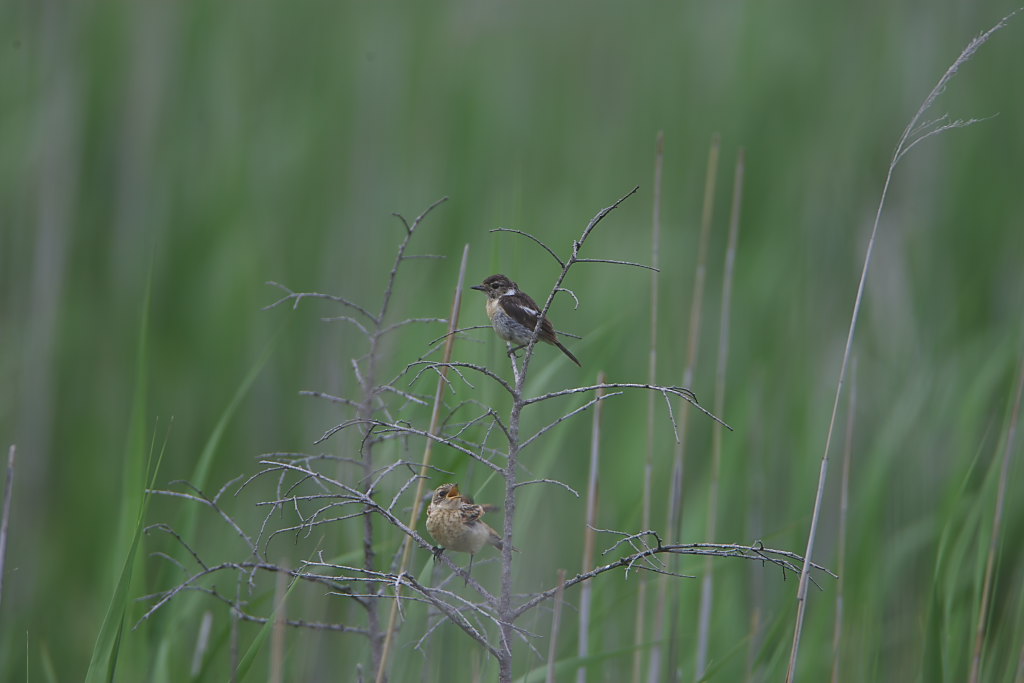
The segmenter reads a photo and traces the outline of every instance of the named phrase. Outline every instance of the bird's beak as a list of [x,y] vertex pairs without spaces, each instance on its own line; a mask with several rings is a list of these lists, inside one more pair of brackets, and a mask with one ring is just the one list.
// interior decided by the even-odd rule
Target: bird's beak
[[478,285],[471,286],[471,290],[472,289],[479,291],[486,292],[487,288],[482,284]]
[[447,498],[456,498],[460,497],[459,489],[457,485],[453,485],[447,495]]

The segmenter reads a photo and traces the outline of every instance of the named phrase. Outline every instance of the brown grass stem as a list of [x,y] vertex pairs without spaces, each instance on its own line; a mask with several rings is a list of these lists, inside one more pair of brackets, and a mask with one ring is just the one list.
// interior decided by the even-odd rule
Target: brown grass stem
[[552,617],[552,622],[549,641],[546,682],[551,683],[556,683],[556,661],[558,634],[560,629],[561,618],[563,605],[565,577],[566,573],[564,569],[558,569],[558,591],[555,593]]
[[[581,564],[581,572],[589,571],[593,567],[596,542],[596,531],[599,500],[600,430],[603,401],[594,408],[592,420],[591,443],[586,498],[586,512],[583,554]],[[593,588],[591,582],[586,582],[581,588],[579,606],[579,625],[577,655],[581,662],[586,660],[589,655],[589,635]],[[577,683],[586,683],[586,668],[582,665],[578,668],[576,677]],[[606,384],[606,373],[602,371],[598,376],[598,386]],[[597,389],[597,397],[604,395],[604,389]]]
[[[659,131],[656,140],[652,215],[651,260],[650,303],[648,364],[648,383],[656,384],[657,374],[658,290],[658,276],[661,224],[661,196],[664,143],[663,131]],[[654,464],[654,452],[655,394],[649,391],[647,398],[646,448],[641,497],[642,503],[641,528],[651,528],[652,477]],[[634,625],[634,648],[632,668],[632,682],[637,683],[641,680],[646,624],[649,619],[647,612],[647,577],[643,576],[638,584]]]
[[[449,334],[446,339],[442,363],[435,393],[430,422],[429,433],[433,435],[439,435],[440,418],[449,365],[452,357],[456,334]],[[428,438],[425,443],[409,524],[409,529],[415,529],[421,513],[427,472],[432,458],[434,439]],[[383,646],[381,660],[376,676],[376,683],[383,683],[395,631],[399,602],[397,598],[392,604]],[[453,298],[449,321],[449,331],[457,329],[468,259],[469,245],[465,244],[463,251],[456,288]],[[411,536],[405,536],[399,573],[406,572],[411,555],[413,540]]]
[[[739,151],[735,169],[728,238],[723,274],[721,308],[715,380],[715,394],[714,398],[715,412],[722,412],[725,400],[727,364],[728,360],[733,279],[739,232],[745,164],[745,154],[742,147]],[[697,654],[695,659],[696,679],[702,679],[706,672],[711,626],[711,617],[713,602],[713,563],[710,557],[705,560],[702,581],[698,623]],[[712,458],[708,497],[706,536],[707,540],[713,540],[717,534],[718,506],[722,452],[722,430],[714,430],[712,437]]]
[[[691,386],[699,353],[704,294],[711,227],[713,222],[714,208],[720,152],[720,134],[714,133],[711,139],[708,151],[698,245],[691,296],[686,346],[682,379],[683,386]],[[673,456],[673,466],[668,495],[669,505],[665,527],[680,538],[682,534],[682,502],[689,417],[680,403],[680,429]],[[677,626],[679,600],[678,594],[671,607],[666,607],[671,625],[668,650],[667,672],[676,672],[678,655],[678,639],[674,637]],[[668,604],[668,576],[661,576],[658,602]],[[652,663],[650,670],[653,674],[661,665]],[[660,652],[655,648],[652,652],[652,659]],[[649,678],[650,683],[655,683],[660,679]]]
[[9,448],[4,486],[2,518],[0,516],[0,602],[2,602],[3,590],[3,581],[8,533],[12,502],[13,482],[15,463],[16,447],[13,443]]
[[1001,539],[1010,461],[1015,447],[1017,427],[1019,422],[1022,392],[1024,388],[1024,355],[1022,357],[1012,412],[1004,445],[996,499],[988,550],[981,598],[975,635],[975,642],[969,679],[970,683],[976,683],[981,679],[982,659],[987,629],[988,613],[992,592],[994,569]]
[[279,572],[276,577],[274,599],[275,608],[271,630],[271,645],[269,655],[270,659],[268,677],[269,683],[282,683],[284,678],[285,638],[285,627],[287,622],[286,605],[289,583],[287,572]]

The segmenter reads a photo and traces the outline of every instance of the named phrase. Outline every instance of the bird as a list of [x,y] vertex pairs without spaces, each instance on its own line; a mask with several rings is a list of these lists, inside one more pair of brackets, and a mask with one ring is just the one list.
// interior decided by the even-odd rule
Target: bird
[[[530,343],[540,312],[540,308],[533,299],[519,288],[517,284],[503,274],[495,274],[484,279],[482,283],[470,288],[487,293],[486,311],[493,328],[499,337],[515,347],[509,350],[509,356]],[[548,317],[543,317],[536,339],[556,346],[571,360],[580,367],[580,361],[558,339],[553,326]]]
[[427,510],[426,528],[439,546],[435,551],[436,556],[446,549],[469,553],[471,557],[468,571],[471,571],[473,556],[488,544],[503,550],[503,542],[498,533],[481,519],[485,511],[495,506],[475,504],[470,496],[463,496],[460,492],[457,483],[446,483],[436,488]]

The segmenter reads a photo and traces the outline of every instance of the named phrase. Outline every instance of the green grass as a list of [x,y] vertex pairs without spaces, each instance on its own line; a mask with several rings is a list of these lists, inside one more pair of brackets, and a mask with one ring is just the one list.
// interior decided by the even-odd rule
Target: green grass
[[[117,680],[187,680],[202,612],[213,612],[213,636],[201,680],[227,680],[231,660],[230,621],[222,602],[194,593],[134,631],[129,629],[150,603],[134,601],[186,576],[150,552],[173,550],[164,534],[136,537],[150,445],[167,438],[155,488],[188,477],[213,496],[231,478],[254,474],[261,452],[301,451],[351,455],[352,441],[311,442],[349,415],[343,408],[297,394],[306,389],[356,396],[349,360],[366,352],[362,337],[345,323],[318,320],[343,312],[326,301],[260,311],[280,295],[264,281],[344,296],[376,310],[402,229],[393,210],[411,218],[444,194],[410,249],[447,258],[407,262],[398,278],[393,318],[446,316],[463,243],[471,244],[470,282],[504,271],[539,298],[558,272],[551,257],[521,237],[487,231],[509,226],[537,234],[563,254],[594,214],[639,183],[642,190],[607,217],[586,246],[586,256],[648,260],[655,135],[665,130],[659,378],[668,385],[681,377],[708,140],[721,133],[722,157],[696,393],[710,406],[731,168],[740,145],[747,150],[743,221],[737,260],[725,415],[736,430],[723,440],[718,539],[703,539],[713,423],[691,415],[681,541],[752,542],[803,551],[835,382],[867,236],[892,148],[922,98],[971,37],[1014,8],[995,0],[828,5],[785,0],[780,4],[434,3],[420,5],[328,3],[170,4],[78,3],[57,9],[24,0],[6,0],[0,39],[0,449],[16,442],[19,454],[0,623],[0,679],[74,681],[92,675]],[[1020,231],[1024,100],[1019,84],[1024,26],[1018,16],[964,67],[935,108],[956,118],[998,116],[921,144],[896,170],[856,338],[858,400],[851,483],[842,668],[845,680],[965,680],[972,651],[1010,397],[1022,351],[1024,232]],[[583,363],[582,372],[547,346],[535,354],[530,393],[590,382],[602,368],[612,381],[643,381],[647,376],[647,272],[583,263],[567,279],[581,303],[559,296],[550,312],[559,327],[585,337],[566,342]],[[717,564],[708,680],[743,680],[750,652],[754,681],[784,676],[794,619],[796,582],[748,562]],[[579,570],[584,502],[559,489],[525,488],[517,521],[517,591],[537,590]],[[1024,553],[1013,541],[1024,534],[1020,445],[1013,453],[982,680],[1013,681],[1024,636]],[[639,526],[646,397],[627,394],[605,403],[599,525],[633,530]],[[615,573],[594,585],[591,679],[625,680],[631,670],[635,582]],[[458,629],[442,625],[427,642],[425,656],[411,649],[427,620],[413,608],[400,637],[394,680],[464,669],[490,681],[496,669]],[[370,675],[366,644],[358,636],[288,631],[287,680]],[[581,414],[523,453],[530,473],[584,489],[591,421]],[[234,532],[208,510],[159,496],[149,501],[144,523],[197,521],[189,542],[211,563],[246,556]],[[810,594],[799,680],[828,679],[835,582]],[[340,557],[359,548],[361,535],[340,527],[272,541],[271,558]],[[288,597],[288,617],[360,624],[343,598],[300,585]],[[677,639],[683,673],[692,677],[700,581],[681,581]],[[409,326],[386,343],[382,377],[402,367],[444,329]],[[249,532],[259,528],[272,487],[233,488],[220,499]],[[443,448],[434,459],[487,500],[497,499],[500,481]],[[832,465],[815,559],[835,563],[839,465]],[[496,341],[482,330],[456,347],[456,356],[509,374]],[[574,666],[577,592],[567,591],[558,656],[566,672]],[[658,416],[654,482],[667,488],[673,448],[670,424]],[[515,675],[539,679],[545,665],[519,644]],[[482,380],[459,394],[507,407],[506,399]],[[482,301],[468,291],[461,324],[484,324]],[[253,611],[272,609],[273,579],[258,579]],[[484,551],[473,572],[497,587],[498,562]],[[546,636],[551,613],[540,609],[521,625]],[[389,560],[401,537],[382,529],[377,550]],[[259,637],[261,625],[242,623],[239,656]],[[265,678],[269,652],[253,654],[249,679]],[[538,410],[525,416],[527,435],[548,417]],[[651,516],[660,525],[668,500],[656,497]],[[428,558],[413,557],[413,573],[433,571]],[[380,457],[415,454],[391,443]],[[224,574],[217,587],[233,596],[236,584]],[[697,574],[704,562],[690,559],[681,571]]]

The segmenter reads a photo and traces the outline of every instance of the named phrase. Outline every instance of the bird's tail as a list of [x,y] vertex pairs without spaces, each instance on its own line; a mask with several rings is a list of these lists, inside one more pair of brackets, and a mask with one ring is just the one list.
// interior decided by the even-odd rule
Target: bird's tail
[[[503,550],[504,545],[501,536],[492,528],[488,525],[489,536],[488,541],[491,545],[494,545],[498,550]],[[517,552],[520,550],[514,546],[512,546],[512,550]]]
[[574,354],[569,351],[561,342],[556,339],[551,342],[555,345],[571,360],[576,364],[582,368],[580,361],[576,358]]
[[488,542],[493,545],[500,550],[504,549],[503,548],[503,542],[499,534],[492,528],[488,526],[489,535],[488,538]]

